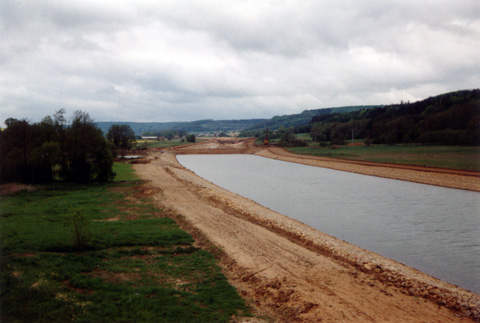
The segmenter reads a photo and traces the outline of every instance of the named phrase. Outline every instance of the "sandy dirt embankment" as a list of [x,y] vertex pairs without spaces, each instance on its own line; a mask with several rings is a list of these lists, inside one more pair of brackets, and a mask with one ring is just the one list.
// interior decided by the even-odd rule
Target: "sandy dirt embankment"
[[148,156],[148,162],[134,165],[137,173],[147,181],[153,200],[180,215],[190,231],[206,239],[222,251],[222,265],[231,282],[255,310],[257,315],[270,317],[277,321],[372,322],[469,322],[480,317],[480,296],[441,281],[408,267],[315,230],[297,221],[272,211],[252,201],[225,190],[199,177],[179,164],[174,155],[178,153],[244,153],[256,153],[264,157],[287,159],[293,156],[281,157],[283,153],[254,147],[251,141],[232,140],[226,141],[218,140],[188,147],[153,153]]

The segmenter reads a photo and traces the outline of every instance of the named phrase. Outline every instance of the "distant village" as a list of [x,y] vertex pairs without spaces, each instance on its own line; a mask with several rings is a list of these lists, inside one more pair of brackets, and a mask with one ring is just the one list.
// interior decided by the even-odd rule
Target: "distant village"
[[[231,130],[233,131],[223,132],[225,131],[211,132],[199,133],[195,135],[197,139],[198,138],[205,138],[226,137],[236,137],[240,134],[240,130]],[[139,140],[140,139],[146,141],[162,141],[172,139],[177,139],[177,140],[186,138],[186,135],[180,136],[182,135],[176,135],[171,138],[167,138],[166,136],[140,136]]]

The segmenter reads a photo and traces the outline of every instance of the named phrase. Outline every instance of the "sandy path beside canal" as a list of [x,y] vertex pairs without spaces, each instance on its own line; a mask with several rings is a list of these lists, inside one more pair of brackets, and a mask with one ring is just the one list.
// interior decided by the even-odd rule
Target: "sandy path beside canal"
[[[294,220],[263,207],[252,201],[222,189],[203,179],[178,164],[174,151],[149,155],[147,163],[134,165],[137,173],[147,181],[147,191],[158,204],[180,214],[183,222],[191,232],[218,247],[222,252],[222,265],[231,282],[255,309],[257,314],[272,317],[277,321],[374,322],[472,322],[462,315],[474,314],[478,316],[480,309],[480,296],[455,287],[395,262],[322,233]],[[221,146],[224,150],[245,149],[260,154],[274,154],[267,151],[260,152],[255,148],[233,142]],[[190,146],[189,151],[220,148],[209,142],[210,148]]]

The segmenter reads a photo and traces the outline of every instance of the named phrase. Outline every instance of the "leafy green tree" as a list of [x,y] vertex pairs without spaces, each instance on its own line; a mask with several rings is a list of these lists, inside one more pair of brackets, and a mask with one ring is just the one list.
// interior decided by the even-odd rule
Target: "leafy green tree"
[[18,120],[10,118],[5,121],[7,128],[0,133],[0,182],[9,182],[20,181],[24,183],[30,183],[51,182],[57,178],[69,181],[86,182],[91,180],[102,181],[110,181],[115,175],[112,170],[113,158],[101,131],[94,124],[88,114],[80,111],[75,112],[71,125],[67,127],[64,116],[65,110],[61,109],[55,114],[54,118],[46,117],[40,123],[32,124],[25,120]]
[[[59,133],[60,127],[52,117],[47,116],[38,124],[40,140],[41,144],[35,149],[34,156],[35,172],[39,182],[52,182],[59,174],[59,169],[58,165],[61,165],[64,160],[60,143],[60,135]],[[65,110],[61,110],[60,112]]]
[[117,149],[131,149],[133,145],[136,141],[135,133],[129,125],[123,124],[124,125],[117,124],[112,125],[107,133],[107,139],[114,144]]
[[42,145],[36,148],[34,152],[32,160],[33,162],[33,168],[35,176],[34,175],[35,182],[52,182],[57,174],[57,167],[61,162],[61,151],[59,143],[54,141],[44,141]]
[[107,146],[101,130],[97,128],[87,112],[75,111],[71,125],[66,130],[66,137],[68,145],[66,153],[69,163],[64,171],[64,175],[67,180],[78,182],[85,182],[93,180],[105,181],[113,179],[114,175],[112,169],[113,161],[113,157]]
[[18,120],[10,118],[5,121],[7,127],[0,135],[0,144],[1,166],[0,166],[2,181],[20,181],[25,183],[29,183],[33,182],[33,170],[32,159],[36,146],[38,146],[38,128],[31,124],[26,120]]
[[187,142],[196,142],[196,138],[194,134],[188,134],[186,138]]
[[301,139],[298,139],[294,133],[293,127],[288,129],[286,129],[281,138],[278,144],[279,146],[286,147],[294,147],[307,146],[307,142]]

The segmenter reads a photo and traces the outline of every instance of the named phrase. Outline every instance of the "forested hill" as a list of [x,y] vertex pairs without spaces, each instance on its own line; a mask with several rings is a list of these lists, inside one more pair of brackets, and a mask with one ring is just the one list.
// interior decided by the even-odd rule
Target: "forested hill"
[[193,133],[218,132],[226,132],[235,130],[239,130],[249,136],[253,136],[258,132],[268,128],[273,131],[283,127],[286,128],[293,127],[308,127],[312,117],[334,113],[341,113],[355,111],[375,107],[377,106],[351,106],[310,110],[306,110],[299,114],[276,116],[270,119],[255,119],[233,120],[211,120],[211,119],[188,122],[95,122],[105,135],[113,124],[125,124],[130,126],[136,135],[153,135],[168,131]]
[[351,106],[306,110],[299,114],[277,116],[254,125],[252,127],[245,129],[242,135],[245,136],[253,136],[267,128],[272,131],[282,128],[296,127],[296,132],[309,132],[309,124],[314,117],[328,115],[334,113],[344,113],[362,110],[363,109],[369,109],[377,106],[367,105],[369,106]]
[[95,122],[105,135],[113,124],[122,124],[129,125],[136,135],[152,135],[167,131],[178,131],[190,133],[213,132],[217,132],[237,130],[243,130],[266,120],[264,119],[229,120],[212,120],[210,119],[206,120],[201,120],[190,122],[110,122]]
[[252,119],[230,120],[213,120],[209,119],[207,120],[202,120],[190,122],[183,124],[175,126],[172,130],[185,131],[190,133],[211,132],[219,132],[236,131],[245,129],[264,121],[266,119]]
[[352,139],[352,132],[355,139],[364,139],[372,143],[416,143],[454,145],[480,145],[480,89],[451,92],[413,103],[405,103],[344,113],[338,113],[316,116],[311,119],[310,126],[310,132],[314,140],[322,142],[341,143],[346,139]]
[[129,125],[136,135],[141,135],[144,133],[153,131],[158,132],[172,129],[174,127],[180,124],[183,124],[183,122],[164,122],[166,123],[158,122],[96,122],[97,127],[101,129],[104,134],[108,134],[107,133],[111,126],[115,124],[120,125]]

